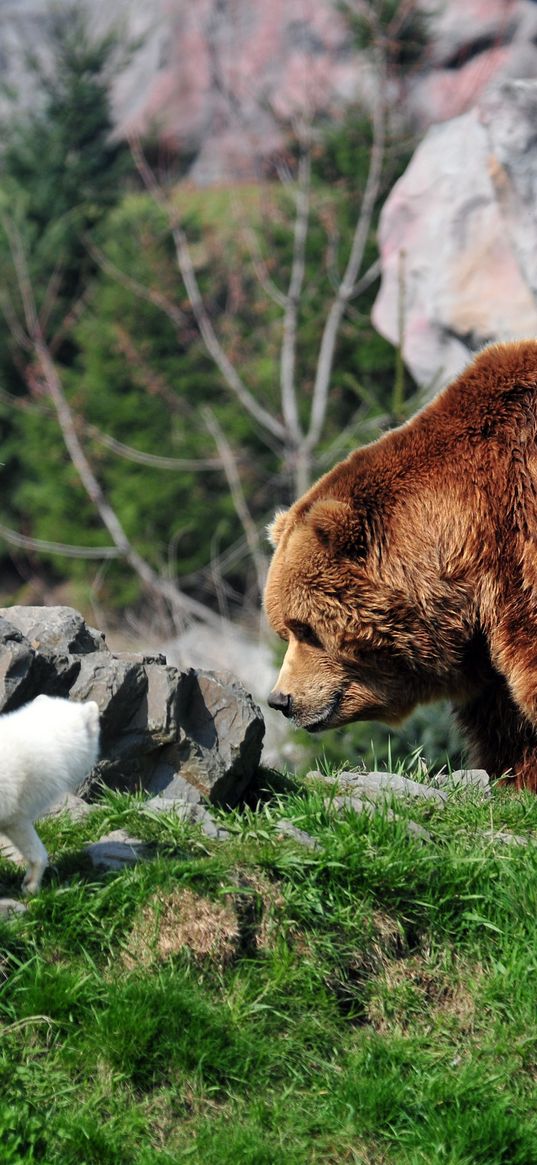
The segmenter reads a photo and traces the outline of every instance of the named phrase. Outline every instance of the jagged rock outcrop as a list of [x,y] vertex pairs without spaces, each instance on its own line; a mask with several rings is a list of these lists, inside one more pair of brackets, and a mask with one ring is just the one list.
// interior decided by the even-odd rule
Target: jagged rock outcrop
[[485,95],[473,111],[429,130],[383,208],[379,232],[383,279],[373,312],[374,325],[393,342],[398,343],[400,306],[404,323],[403,355],[417,381],[432,393],[460,371],[473,352],[489,341],[530,337],[537,334],[537,81],[506,81]]
[[425,59],[409,79],[404,96],[406,111],[412,121],[421,130],[431,125],[457,117],[470,110],[491,87],[504,80],[537,77],[537,7],[532,0],[421,0],[420,7],[427,16],[429,43]]
[[64,607],[15,607],[0,609],[0,712],[12,710],[43,692],[82,701],[96,700],[101,713],[101,760],[88,781],[89,798],[100,783],[123,790],[142,789],[170,802],[180,799],[193,806],[204,801],[223,806],[235,806],[258,771],[264,731],[262,714],[242,687],[232,676],[168,667],[164,655],[148,656],[109,652],[102,634],[87,626],[79,613]]
[[[92,28],[98,33],[117,27],[125,44],[135,45],[126,68],[118,74],[113,86],[112,99],[118,137],[134,133],[158,138],[166,148],[190,159],[189,177],[200,184],[251,178],[285,141],[282,123],[297,115],[333,114],[354,99],[362,82],[361,57],[353,47],[347,23],[335,0],[224,0],[155,0],[150,6],[142,0],[86,0]],[[0,54],[0,80],[16,86],[27,104],[37,99],[23,58],[29,47],[46,56],[47,6],[32,0],[0,0],[0,19],[8,52]],[[68,7],[69,0],[61,0],[55,7]]]
[[[283,145],[282,122],[292,117],[336,114],[369,90],[367,57],[357,50],[344,7],[335,0],[211,0],[155,0],[151,5],[142,0],[86,0],[91,27],[99,34],[115,26],[125,44],[133,45],[126,68],[118,71],[111,90],[118,137],[133,133],[149,134],[173,152],[180,150],[190,179],[199,183],[245,180],[256,176],[265,160]],[[427,19],[429,43],[420,62],[393,91],[399,110],[421,129],[453,117],[470,109],[495,79],[537,76],[537,10],[530,0],[419,0]],[[0,81],[27,105],[39,100],[25,61],[29,50],[47,59],[47,27],[52,8],[67,8],[71,0],[57,0],[53,7],[40,0],[0,0]]]

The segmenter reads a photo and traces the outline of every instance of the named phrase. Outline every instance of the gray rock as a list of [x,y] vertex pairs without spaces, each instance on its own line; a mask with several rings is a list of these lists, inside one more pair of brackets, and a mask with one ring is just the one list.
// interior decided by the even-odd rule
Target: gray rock
[[283,818],[277,821],[276,826],[279,834],[289,837],[301,844],[306,848],[313,850],[318,849],[319,845],[318,841],[305,831],[301,829],[288,819]]
[[157,813],[172,813],[178,816],[181,820],[201,826],[203,832],[209,839],[223,840],[231,836],[228,831],[216,824],[208,810],[205,806],[188,801],[180,797],[175,798],[154,796],[142,805],[142,812]]
[[0,898],[0,918],[7,920],[13,917],[13,916],[22,914],[27,911],[28,908],[26,904],[19,900],[8,898]]
[[264,732],[264,722],[260,710],[239,683],[225,674],[198,672],[194,676],[183,706],[178,709],[178,718],[185,735],[182,747],[181,774],[214,804],[231,806],[236,805],[259,766]]
[[516,835],[506,831],[492,832],[490,830],[481,831],[483,837],[487,838],[492,843],[500,842],[500,844],[511,845],[519,845],[526,846],[534,839],[520,835]]
[[447,793],[434,787],[417,782],[398,774],[379,772],[369,772],[365,773],[349,771],[344,772],[335,777],[330,777],[317,771],[313,771],[307,774],[308,778],[320,779],[327,784],[335,785],[339,788],[352,790],[353,795],[358,794],[367,800],[380,801],[391,801],[394,797],[423,798],[434,802],[439,805],[444,804],[447,800]]
[[101,758],[84,788],[84,796],[90,800],[101,784],[124,791],[146,790],[155,794],[200,803],[204,797],[218,804],[235,805],[258,769],[265,726],[260,711],[234,677],[167,666],[165,655],[111,654],[100,633],[86,627],[81,615],[68,607],[9,608],[13,621],[0,617],[0,711],[20,706],[41,692],[80,701],[95,700],[99,706],[101,726]]
[[384,800],[396,797],[421,798],[432,801],[438,804],[444,804],[447,799],[446,793],[428,785],[410,779],[398,774],[378,772],[359,773],[345,772],[339,778],[342,784],[351,787],[353,791],[368,799],[379,800]]
[[[354,796],[343,796],[337,795],[326,802],[327,808],[334,807],[340,811],[349,810],[358,814],[366,813],[372,815],[380,806],[373,801],[368,799],[362,800]],[[404,822],[407,832],[423,840],[432,841],[431,834],[419,824],[411,820],[405,820]],[[385,813],[388,820],[395,821],[402,820],[391,810],[386,808]]]
[[490,796],[490,779],[488,773],[482,769],[466,769],[464,770],[457,770],[451,773],[439,773],[435,778],[435,783],[447,791],[452,791],[463,788],[479,790],[485,796]]
[[0,617],[5,617],[28,639],[34,649],[57,655],[79,655],[100,651],[107,652],[104,634],[87,626],[81,614],[72,608],[61,606],[14,606],[0,610]]
[[[94,650],[91,644],[99,638],[99,632],[89,632],[78,612],[62,607],[52,608],[15,606],[3,609],[6,617],[0,616],[0,673],[4,679],[3,704],[0,691],[0,706],[7,711],[26,703],[43,691],[50,695],[67,696],[80,668],[79,656],[70,653],[72,644],[83,650]],[[47,626],[47,613],[51,611],[50,627]]]
[[93,811],[94,807],[86,801],[80,796],[68,792],[57,802],[50,808],[44,816],[47,818],[59,816],[63,813],[67,814],[72,821],[76,822],[82,820]]
[[35,653],[20,631],[3,617],[0,617],[0,711],[10,711],[31,699],[33,695],[32,673],[34,667]]
[[119,829],[111,832],[100,840],[85,847],[85,851],[96,869],[109,870],[116,870],[124,868],[150,856],[152,848],[139,839],[129,835],[126,830]]
[[113,658],[124,663],[132,663],[144,668],[147,679],[147,687],[133,717],[127,724],[126,733],[134,735],[140,747],[151,750],[177,741],[182,734],[179,722],[179,710],[188,701],[193,683],[194,675],[192,671],[180,672],[177,668],[167,665],[164,655],[158,659],[122,654]]
[[117,659],[108,652],[95,653],[81,657],[79,674],[70,691],[70,698],[80,701],[96,700],[100,712],[102,749],[109,754],[111,760],[115,760],[114,749],[118,749],[121,757],[125,751],[121,738],[147,691],[147,677],[143,665]]

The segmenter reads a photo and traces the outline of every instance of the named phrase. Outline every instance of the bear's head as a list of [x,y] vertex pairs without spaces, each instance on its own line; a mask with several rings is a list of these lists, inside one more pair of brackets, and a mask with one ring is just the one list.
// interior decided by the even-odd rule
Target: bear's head
[[373,495],[361,498],[321,497],[314,492],[277,515],[268,533],[275,548],[263,600],[270,625],[287,644],[285,658],[269,704],[311,732],[359,720],[374,719],[397,725],[421,702],[438,698],[453,688],[468,638],[468,621],[463,614],[467,596],[458,594],[453,578],[448,581],[439,567],[437,545],[407,503],[398,513]]

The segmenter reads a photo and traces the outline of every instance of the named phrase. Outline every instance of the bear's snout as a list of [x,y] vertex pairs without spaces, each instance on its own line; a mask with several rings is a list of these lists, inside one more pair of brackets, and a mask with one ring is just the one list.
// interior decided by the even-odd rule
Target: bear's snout
[[268,698],[268,703],[269,707],[282,712],[286,718],[292,718],[292,700],[291,695],[282,693],[276,689],[271,692]]

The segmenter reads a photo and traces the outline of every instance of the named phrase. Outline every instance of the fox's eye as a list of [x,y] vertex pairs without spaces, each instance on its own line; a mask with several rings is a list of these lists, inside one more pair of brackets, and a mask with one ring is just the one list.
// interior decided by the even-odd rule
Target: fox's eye
[[288,624],[290,630],[298,641],[313,647],[321,648],[322,644],[313,629],[307,624],[293,621]]

